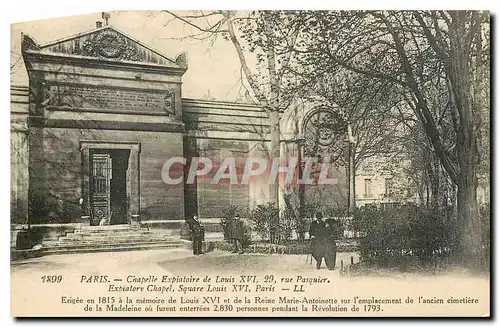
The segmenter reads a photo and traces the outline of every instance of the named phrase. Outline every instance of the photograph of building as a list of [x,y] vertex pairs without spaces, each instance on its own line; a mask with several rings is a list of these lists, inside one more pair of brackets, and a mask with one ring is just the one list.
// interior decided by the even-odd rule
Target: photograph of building
[[11,314],[15,316],[216,316],[329,316],[490,316],[491,229],[490,194],[490,13],[485,11],[427,11],[203,10],[177,11],[111,11],[11,24],[10,105],[10,218]]

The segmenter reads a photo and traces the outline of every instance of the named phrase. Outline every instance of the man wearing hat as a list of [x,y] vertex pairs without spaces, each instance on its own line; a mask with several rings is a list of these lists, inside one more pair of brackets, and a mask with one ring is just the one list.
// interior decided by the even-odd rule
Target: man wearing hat
[[191,235],[193,250],[193,254],[196,255],[203,254],[202,249],[202,245],[204,238],[205,231],[204,230],[204,226],[201,225],[201,223],[196,215],[191,218],[187,218],[186,221]]
[[244,226],[243,222],[240,217],[239,214],[236,214],[234,220],[232,221],[231,228],[231,234],[230,232],[232,239],[234,248],[233,249],[233,253],[237,253],[242,254],[244,253],[243,247],[244,233]]
[[315,216],[315,220],[311,223],[309,231],[309,236],[311,240],[311,253],[316,261],[316,268],[320,269],[323,259],[327,260],[325,254],[327,239],[327,227],[325,221],[323,220],[323,216],[321,212],[317,212]]

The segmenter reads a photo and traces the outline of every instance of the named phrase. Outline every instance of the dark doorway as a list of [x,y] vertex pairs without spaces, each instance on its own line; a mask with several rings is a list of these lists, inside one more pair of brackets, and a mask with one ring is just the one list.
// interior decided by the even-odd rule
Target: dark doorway
[[92,167],[91,174],[91,202],[94,224],[99,224],[102,219],[107,219],[106,224],[114,225],[119,224],[128,224],[128,219],[129,207],[127,173],[129,166],[130,149],[96,149],[91,152]]
[[111,217],[110,224],[128,224],[128,211],[129,203],[127,195],[127,173],[130,151],[131,150],[111,150],[112,166],[113,164],[112,172],[112,176],[110,188],[111,192],[110,196],[111,206]]

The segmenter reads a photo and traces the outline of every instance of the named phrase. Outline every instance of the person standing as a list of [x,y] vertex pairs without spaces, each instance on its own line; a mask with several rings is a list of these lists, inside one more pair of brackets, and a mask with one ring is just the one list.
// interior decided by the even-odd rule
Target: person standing
[[202,249],[202,245],[204,238],[204,228],[196,215],[191,218],[186,219],[187,224],[190,231],[192,241],[193,253],[195,255],[203,254]]
[[232,221],[231,228],[231,234],[230,232],[233,242],[233,253],[237,253],[242,254],[244,253],[243,246],[244,234],[244,224],[239,215],[237,214],[236,213],[234,220]]
[[[309,230],[309,237],[311,240],[311,254],[316,261],[316,268],[320,269],[323,259],[325,256],[325,252],[327,237],[327,231],[326,224],[323,219],[323,216],[321,212],[317,212],[315,216],[315,220],[311,224]],[[325,260],[326,263],[326,257]]]
[[326,219],[326,228],[325,251],[325,262],[329,270],[334,270],[336,265],[336,257],[337,249],[336,240],[338,233],[338,222],[333,219]]

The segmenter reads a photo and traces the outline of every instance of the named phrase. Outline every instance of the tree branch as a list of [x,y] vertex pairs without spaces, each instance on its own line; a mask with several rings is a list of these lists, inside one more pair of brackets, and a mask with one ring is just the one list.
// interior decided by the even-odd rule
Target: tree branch
[[253,91],[257,99],[263,108],[268,112],[270,108],[266,96],[262,93],[253,77],[242,49],[241,45],[238,40],[234,30],[233,23],[230,17],[226,17],[226,22],[228,29],[229,36],[230,40],[233,44],[237,53],[241,66],[249,84]]
[[[199,30],[200,31],[208,33],[221,33],[228,32],[228,30],[223,30],[219,29],[223,22],[223,19],[212,25],[207,28],[203,28],[197,25],[185,18],[174,13],[170,11],[164,11],[185,23]],[[198,18],[207,17],[205,16],[201,16]],[[214,12],[213,14],[219,14]]]

